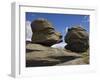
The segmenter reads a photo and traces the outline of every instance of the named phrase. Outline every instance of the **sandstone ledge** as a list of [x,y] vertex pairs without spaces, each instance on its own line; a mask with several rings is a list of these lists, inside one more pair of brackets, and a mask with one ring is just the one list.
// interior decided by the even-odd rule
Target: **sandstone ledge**
[[26,46],[26,67],[32,67],[47,66],[62,65],[71,65],[84,64],[88,64],[84,62],[82,55],[82,53],[77,53],[64,49],[55,48],[43,46],[44,45],[36,44],[28,43]]

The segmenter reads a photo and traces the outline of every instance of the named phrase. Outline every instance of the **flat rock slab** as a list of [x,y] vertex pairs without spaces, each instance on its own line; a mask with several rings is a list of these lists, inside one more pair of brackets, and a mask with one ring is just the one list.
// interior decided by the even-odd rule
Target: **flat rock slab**
[[83,58],[78,58],[70,61],[67,61],[63,63],[57,64],[57,66],[60,65],[58,66],[62,65],[60,66],[65,65],[83,65],[87,63],[85,63]]
[[[48,47],[38,44],[34,44],[30,43],[26,45],[26,67],[33,67],[46,66],[61,65],[67,65],[78,64],[82,64],[80,63],[84,64],[82,62],[78,62],[76,59],[79,59],[82,58],[82,55],[78,53],[73,52],[65,49],[56,48]],[[77,62],[76,64],[74,60],[76,60]],[[71,61],[73,62],[70,62]]]

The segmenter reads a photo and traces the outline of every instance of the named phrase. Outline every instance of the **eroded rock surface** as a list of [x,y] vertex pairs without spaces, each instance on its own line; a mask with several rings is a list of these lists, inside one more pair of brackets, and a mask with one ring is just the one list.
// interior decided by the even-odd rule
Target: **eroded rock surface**
[[61,37],[62,39],[62,37],[61,33],[56,31],[54,28],[54,27],[48,20],[42,18],[38,19],[37,19],[33,21],[32,20],[31,27],[33,33],[31,41],[34,43],[41,44],[47,46],[52,46],[54,44],[58,43],[62,41]]
[[[47,66],[66,65],[89,64],[89,55],[87,51],[89,47],[89,36],[85,29],[82,28],[78,26],[76,27],[74,27],[70,29],[68,29],[68,32],[65,37],[65,42],[68,44],[64,47],[66,48],[52,48],[51,46],[57,43],[60,43],[62,41],[62,37],[61,33],[57,32],[54,28],[54,26],[50,23],[52,22],[50,22],[45,19],[37,19],[33,21],[32,20],[31,27],[33,33],[31,41],[26,41],[26,67],[32,67]],[[84,54],[83,52],[87,52]]]
[[32,67],[39,66],[37,67],[42,66],[49,66],[58,65],[59,64],[64,65],[65,63],[71,65],[72,64],[76,65],[75,64],[83,64],[83,62],[81,61],[77,63],[78,62],[75,63],[74,59],[75,61],[76,59],[80,58],[78,59],[82,58],[82,55],[74,52],[68,51],[70,50],[62,49],[54,48],[45,46],[38,44],[28,43],[26,46],[26,66],[28,67]]
[[77,26],[73,27],[69,29],[68,28],[68,32],[65,37],[65,42],[68,44],[64,47],[67,49],[71,50],[72,51],[79,52],[83,52],[87,51],[87,50],[89,47],[89,35],[85,29],[80,26]]

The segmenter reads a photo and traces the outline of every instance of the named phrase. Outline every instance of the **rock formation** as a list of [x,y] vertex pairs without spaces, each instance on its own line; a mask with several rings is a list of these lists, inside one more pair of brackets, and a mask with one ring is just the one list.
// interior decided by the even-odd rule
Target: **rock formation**
[[[62,65],[69,65],[84,64],[88,64],[89,62],[89,57],[86,56],[88,55],[84,55],[84,58],[83,55],[76,52],[73,52],[67,49],[57,48],[52,48],[51,46],[54,44],[61,42],[61,39],[62,37],[60,33],[55,31],[55,30],[51,23],[44,19],[36,19],[38,20],[34,20],[31,24],[31,28],[33,33],[31,42],[29,41],[26,42],[26,67],[34,67],[45,66]],[[86,49],[86,45],[88,45],[88,36],[85,30],[81,28],[71,28],[73,29],[69,29],[68,33],[65,38],[65,40],[68,44],[68,47],[71,42],[71,47],[75,41],[76,42],[75,45],[78,49],[79,52],[81,50],[79,45],[83,45],[82,49],[82,51],[84,46]],[[79,43],[81,44],[78,45],[78,43]],[[86,54],[88,53],[87,51]],[[71,48],[73,48],[72,46]]]
[[89,36],[86,30],[79,26],[74,26],[76,27],[73,27],[69,29],[68,28],[68,32],[65,37],[65,41],[67,44],[65,47],[65,48],[70,50],[73,51],[78,52],[82,52],[86,51],[89,47]]
[[28,43],[26,46],[26,67],[32,67],[47,66],[52,66],[56,65],[54,66],[59,65],[78,65],[85,64],[89,64],[89,57],[88,52],[87,52],[80,54],[79,54],[75,52],[73,52],[69,50],[64,49],[56,48],[49,47],[38,44]]
[[40,18],[42,19],[37,19],[32,22],[31,24],[31,28],[33,33],[32,38],[32,42],[34,43],[41,44],[47,46],[52,46],[54,44],[58,43],[62,41],[61,39],[62,37],[61,33],[60,33],[56,31],[55,30],[53,26],[50,22],[45,19]]
[[82,56],[81,55],[74,52],[71,52],[65,49],[54,48],[45,46],[39,44],[35,44],[29,43],[28,45],[27,43],[26,50],[26,65],[27,67],[38,66],[50,66],[58,64],[65,62],[67,62],[73,60],[77,58],[81,58]]

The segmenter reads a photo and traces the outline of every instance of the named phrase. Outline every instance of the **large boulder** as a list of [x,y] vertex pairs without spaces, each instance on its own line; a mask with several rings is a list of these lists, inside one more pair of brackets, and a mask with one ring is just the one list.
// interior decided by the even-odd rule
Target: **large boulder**
[[[38,44],[28,43],[26,46],[26,66],[28,67],[43,66],[51,66],[59,64],[66,62],[68,62],[82,57],[82,55],[80,54],[78,54],[74,52],[64,49],[54,48],[45,46]],[[75,64],[77,63],[72,63]]]
[[73,51],[78,52],[82,52],[86,51],[89,47],[89,35],[85,29],[80,26],[76,26],[71,28],[70,29],[69,27],[68,32],[65,37],[65,41],[67,44],[65,47],[65,48],[70,50]]
[[58,43],[62,41],[61,39],[62,37],[61,33],[60,33],[56,31],[55,30],[53,26],[50,22],[45,19],[41,18],[37,19],[33,21],[32,20],[31,27],[33,33],[31,41],[34,43],[41,44],[47,46],[52,46],[54,44]]

